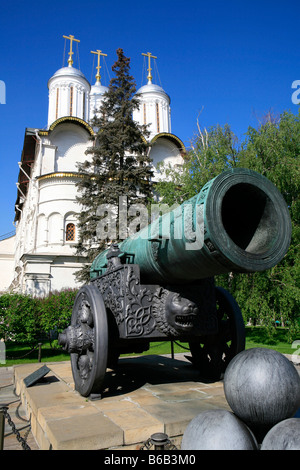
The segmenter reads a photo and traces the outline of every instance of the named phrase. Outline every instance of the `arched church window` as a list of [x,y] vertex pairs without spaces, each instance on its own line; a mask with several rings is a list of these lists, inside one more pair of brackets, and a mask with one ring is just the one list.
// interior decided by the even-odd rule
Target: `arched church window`
[[75,241],[75,224],[73,223],[68,223],[66,227],[66,241]]

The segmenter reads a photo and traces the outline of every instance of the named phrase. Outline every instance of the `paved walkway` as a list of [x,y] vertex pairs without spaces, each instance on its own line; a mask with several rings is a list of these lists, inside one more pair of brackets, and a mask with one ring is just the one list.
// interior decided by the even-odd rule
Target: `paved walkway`
[[[27,442],[31,450],[46,449],[89,449],[109,448],[114,449],[138,449],[154,432],[165,432],[176,446],[180,447],[181,437],[185,428],[192,418],[204,410],[218,408],[230,410],[224,395],[223,382],[205,383],[199,381],[198,373],[185,358],[183,354],[177,354],[173,360],[168,356],[148,356],[121,358],[118,370],[107,372],[107,387],[101,400],[89,401],[74,391],[73,378],[69,361],[58,363],[46,363],[50,370],[43,382],[29,388],[24,388],[23,379],[43,365],[39,363],[10,368],[0,367],[0,404],[9,403],[9,413],[22,437],[28,433]],[[4,446],[4,450],[22,450],[22,446],[17,440],[6,420]],[[26,418],[31,413],[31,429]],[[22,394],[23,405],[16,393]],[[296,367],[300,374],[300,366]]]
[[[25,411],[20,399],[15,393],[14,374],[14,367],[0,367],[0,405],[7,404],[8,406],[8,412],[17,430],[22,438],[26,437],[26,441],[31,450],[40,450],[32,434],[29,421],[26,418]],[[12,428],[5,418],[4,445],[4,450],[23,450],[21,443],[16,439],[16,435],[13,433]]]
[[[19,414],[24,417],[30,413],[33,433],[29,432],[28,443],[32,449],[46,449],[50,446],[54,449],[98,449],[103,448],[124,449],[138,449],[154,432],[165,432],[176,446],[180,445],[182,435],[189,421],[204,409],[217,408],[229,409],[223,393],[223,382],[207,383],[199,382],[198,373],[181,353],[173,359],[165,356],[148,356],[121,358],[117,372],[111,371],[107,373],[107,387],[101,400],[89,401],[74,391],[73,379],[69,362],[46,364],[51,370],[45,378],[45,383],[25,389],[22,379],[44,364],[30,364],[15,367],[15,377],[17,388],[17,393],[22,394],[22,400],[25,405],[20,407]],[[14,385],[0,389],[0,402],[17,400],[13,393]],[[13,382],[13,370],[6,369],[6,379],[4,372],[5,368],[0,368],[0,387]],[[13,448],[23,449],[14,436],[7,436],[4,449]],[[16,402],[8,407],[14,421],[20,428],[28,423],[19,421],[15,413]],[[21,434],[25,434],[27,427]]]

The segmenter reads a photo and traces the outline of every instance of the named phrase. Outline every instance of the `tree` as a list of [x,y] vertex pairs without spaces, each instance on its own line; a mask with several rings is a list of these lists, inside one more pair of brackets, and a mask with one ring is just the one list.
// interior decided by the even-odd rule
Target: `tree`
[[276,120],[266,121],[256,129],[249,127],[240,157],[241,165],[259,172],[273,182],[283,196],[289,208],[292,222],[292,238],[290,247],[285,257],[278,265],[264,273],[249,275],[247,279],[241,276],[235,288],[247,314],[251,319],[255,314],[257,319],[273,325],[276,320],[284,324],[289,324],[291,335],[296,336],[299,324],[300,282],[300,201],[299,197],[300,181],[300,117],[286,111]]
[[197,120],[198,133],[191,142],[191,147],[182,169],[178,169],[164,164],[159,165],[159,169],[163,176],[162,180],[157,184],[156,189],[162,198],[162,202],[171,205],[174,203],[181,203],[197,194],[208,181],[227,169],[235,167],[239,165],[239,143],[237,138],[227,123],[224,127],[219,125],[206,129],[202,129]]
[[228,125],[212,127],[208,130],[198,127],[198,133],[192,142],[188,157],[180,172],[171,167],[161,167],[161,172],[172,179],[171,183],[165,182],[157,184],[157,189],[164,201],[171,205],[175,202],[181,202],[197,194],[207,181],[229,168],[242,167],[254,170],[267,177],[280,191],[288,205],[292,221],[292,238],[290,247],[284,259],[276,266],[262,273],[244,274],[233,274],[217,276],[216,283],[231,291],[241,307],[246,322],[250,321],[267,326],[271,329],[277,321],[290,326],[290,336],[296,338],[299,331],[300,271],[300,253],[299,249],[300,235],[300,202],[299,198],[300,180],[300,117],[286,111],[274,120],[270,114],[261,119],[258,128],[249,127],[244,140],[239,142]]
[[[150,180],[153,173],[148,154],[148,146],[146,138],[148,134],[146,127],[140,125],[132,119],[133,110],[139,107],[139,99],[133,77],[129,74],[130,68],[130,59],[125,57],[122,49],[117,49],[118,58],[112,68],[116,76],[110,80],[109,90],[105,93],[103,103],[93,124],[99,130],[93,140],[93,145],[87,151],[89,158],[78,167],[82,177],[78,183],[79,195],[77,199],[82,208],[79,217],[79,242],[77,248],[77,253],[85,256],[88,266],[98,253],[107,247],[108,243],[119,240],[118,229],[112,236],[108,230],[106,239],[97,237],[97,228],[100,222],[105,219],[106,211],[99,212],[99,207],[104,208],[111,204],[115,209],[114,216],[118,221],[119,197],[126,196],[128,205],[139,203],[146,206],[152,194]],[[88,280],[88,267],[80,271],[77,276],[79,280]]]

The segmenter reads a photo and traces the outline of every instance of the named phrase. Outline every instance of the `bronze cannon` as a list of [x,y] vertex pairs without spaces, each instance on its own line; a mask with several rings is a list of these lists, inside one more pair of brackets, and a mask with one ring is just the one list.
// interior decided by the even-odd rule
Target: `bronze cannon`
[[274,185],[262,175],[247,169],[231,169],[210,180],[196,196],[156,220],[119,244],[112,244],[109,249],[99,254],[91,264],[90,283],[80,288],[74,303],[71,324],[59,337],[59,342],[71,355],[72,370],[76,389],[84,396],[101,393],[107,368],[115,368],[120,354],[145,352],[152,341],[177,340],[189,344],[191,362],[199,369],[201,376],[218,380],[231,359],[245,348],[245,335],[243,318],[238,305],[229,292],[215,285],[214,276],[224,273],[247,273],[266,270],[278,264],[289,248],[291,233],[291,222],[287,206],[282,196]]

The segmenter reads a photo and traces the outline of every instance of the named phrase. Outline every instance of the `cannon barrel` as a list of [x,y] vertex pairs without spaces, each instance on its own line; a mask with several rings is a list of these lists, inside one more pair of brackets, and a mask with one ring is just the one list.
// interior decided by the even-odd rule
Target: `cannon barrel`
[[[275,186],[265,177],[249,169],[235,168],[222,173],[208,182],[198,194],[170,212],[165,214],[137,233],[119,244],[119,248],[123,254],[123,262],[138,264],[140,268],[141,279],[144,283],[165,284],[186,283],[228,272],[252,272],[266,270],[278,264],[286,253],[290,244],[291,232],[291,222],[287,206],[282,196]],[[97,256],[91,265],[91,279],[104,273],[107,265],[107,250]]]

